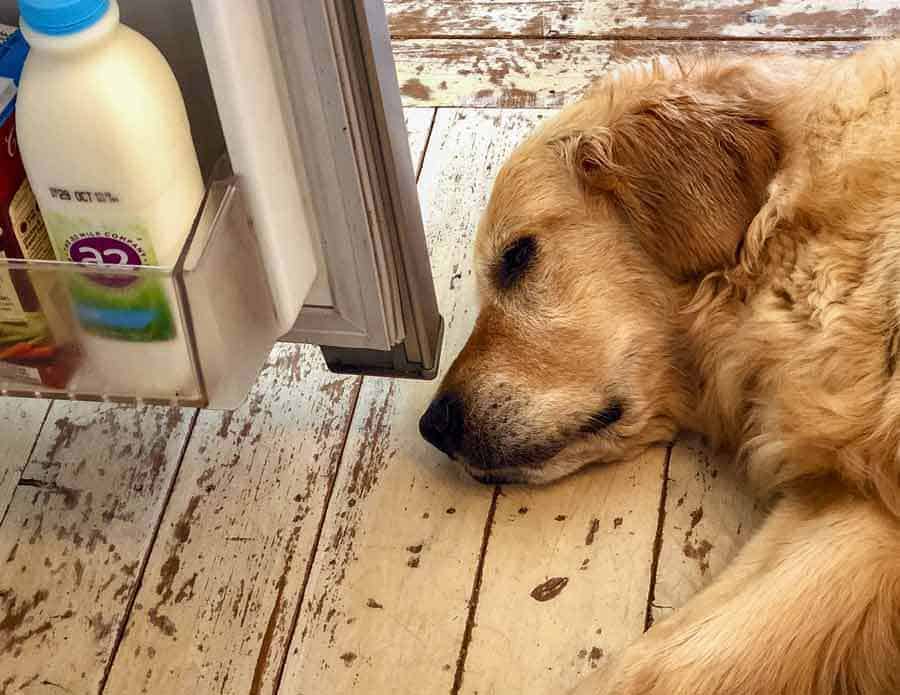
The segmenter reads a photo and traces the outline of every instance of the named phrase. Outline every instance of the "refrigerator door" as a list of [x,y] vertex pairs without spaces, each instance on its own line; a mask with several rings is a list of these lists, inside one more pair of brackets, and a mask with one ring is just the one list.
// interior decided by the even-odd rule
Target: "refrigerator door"
[[[330,369],[342,372],[430,378],[436,373],[442,332],[427,252],[383,3],[379,0],[273,0],[227,3],[215,0],[191,0],[228,150],[236,172],[243,177],[258,234],[269,262],[272,287],[287,341],[320,344]],[[299,282],[312,263],[318,265],[318,275],[310,287]]]
[[[122,20],[154,42],[171,64],[183,92],[202,168],[208,182],[219,156],[228,151],[259,249],[275,313],[274,326],[282,340],[321,345],[328,364],[334,371],[425,378],[435,375],[443,335],[416,191],[383,2],[377,0],[120,0]],[[0,0],[0,22],[18,23],[16,0]],[[249,315],[246,332],[262,335],[273,327],[269,316],[257,326]]]

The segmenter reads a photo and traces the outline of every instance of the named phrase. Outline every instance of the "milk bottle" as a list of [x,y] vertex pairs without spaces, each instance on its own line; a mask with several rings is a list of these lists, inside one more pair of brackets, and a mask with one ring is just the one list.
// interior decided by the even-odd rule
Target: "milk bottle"
[[[58,260],[83,263],[170,266],[176,261],[203,198],[204,188],[181,91],[165,58],[146,38],[120,23],[116,0],[20,0],[21,29],[31,48],[21,78],[17,109],[18,137],[25,168],[42,213]],[[157,280],[99,274],[73,277],[69,288],[82,334],[85,359],[112,395],[150,396],[180,391],[192,380],[174,307],[174,295]]]

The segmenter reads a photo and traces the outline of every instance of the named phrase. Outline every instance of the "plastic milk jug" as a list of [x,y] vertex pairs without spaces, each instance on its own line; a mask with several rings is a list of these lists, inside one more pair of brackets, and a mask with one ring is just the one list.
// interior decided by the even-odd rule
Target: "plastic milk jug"
[[[174,266],[203,199],[204,188],[181,91],[166,60],[146,38],[120,23],[116,0],[20,0],[21,29],[31,48],[21,78],[17,110],[18,136],[23,161],[58,259],[81,263]],[[80,329],[85,360],[95,374],[102,374],[109,394],[145,396],[179,392],[192,381],[190,366],[184,356],[173,293],[157,279],[97,273],[71,277],[69,289]]]

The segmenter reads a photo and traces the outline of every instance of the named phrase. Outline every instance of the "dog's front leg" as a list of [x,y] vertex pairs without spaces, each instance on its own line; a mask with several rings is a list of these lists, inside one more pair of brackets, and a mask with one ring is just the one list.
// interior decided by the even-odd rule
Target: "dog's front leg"
[[654,627],[602,672],[594,675],[573,692],[578,695],[886,695],[900,693],[900,524],[874,503],[833,491],[817,490],[815,495],[783,499],[757,534],[720,578],[673,616]]

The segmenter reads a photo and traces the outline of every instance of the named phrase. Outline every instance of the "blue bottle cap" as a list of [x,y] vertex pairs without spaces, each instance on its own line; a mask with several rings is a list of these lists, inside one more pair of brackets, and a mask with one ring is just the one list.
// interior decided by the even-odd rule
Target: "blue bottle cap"
[[96,23],[106,12],[109,7],[109,0],[19,0],[19,7],[22,20],[33,30],[43,34],[60,36],[76,33]]

